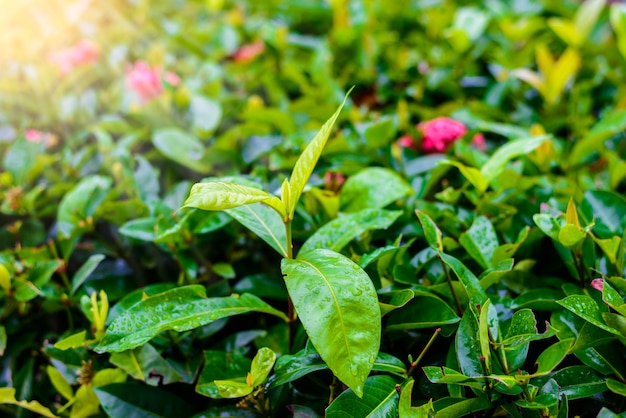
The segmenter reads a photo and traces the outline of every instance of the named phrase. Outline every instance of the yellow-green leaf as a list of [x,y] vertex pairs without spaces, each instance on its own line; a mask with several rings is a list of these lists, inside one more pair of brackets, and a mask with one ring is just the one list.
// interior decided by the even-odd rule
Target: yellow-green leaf
[[347,99],[350,90],[337,110],[327,121],[305,149],[298,159],[293,169],[291,177],[289,181],[290,185],[289,207],[286,208],[289,219],[292,219],[295,212],[295,208],[305,186],[317,162],[330,135],[332,129]]
[[58,418],[57,415],[53,414],[50,410],[42,405],[36,401],[17,401],[15,397],[16,389],[14,388],[0,388],[0,404],[12,404],[31,411],[44,417],[49,418]]
[[55,343],[54,347],[61,350],[66,350],[72,348],[77,348],[82,346],[85,340],[86,332],[87,331],[83,330]]
[[575,226],[580,228],[580,225],[576,207],[573,201],[573,198],[570,198],[566,212],[566,223],[568,224],[575,225]]
[[233,208],[244,205],[260,202],[266,202],[283,216],[285,212],[279,199],[264,191],[255,188],[233,183],[217,182],[195,183],[188,197],[184,204],[184,207],[193,207],[205,210],[223,210]]
[[49,378],[52,384],[59,394],[65,398],[65,399],[69,400],[75,395],[69,383],[61,373],[61,372],[54,367],[49,365],[46,370]]
[[469,167],[459,162],[447,160],[443,160],[438,163],[451,165],[458,168],[465,178],[482,194],[487,188],[489,184],[481,172],[481,171],[473,167]]
[[6,291],[4,292],[9,292],[11,288],[11,279],[10,274],[8,270],[4,265],[0,264],[0,287]]

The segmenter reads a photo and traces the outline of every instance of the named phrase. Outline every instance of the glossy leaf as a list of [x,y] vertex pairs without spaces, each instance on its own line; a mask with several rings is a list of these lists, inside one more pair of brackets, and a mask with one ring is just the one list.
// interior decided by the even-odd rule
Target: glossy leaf
[[323,126],[299,157],[293,169],[289,182],[289,198],[290,202],[286,210],[289,219],[293,219],[296,206],[312,172],[316,165],[329,138],[335,123],[348,97],[350,90],[340,105],[335,112]]
[[255,203],[226,210],[226,213],[253,232],[274,249],[283,257],[287,257],[286,238],[285,227],[283,221],[277,213],[266,205],[259,203]]
[[285,315],[254,296],[249,294],[219,298],[207,298],[204,286],[192,285],[173,289],[142,300],[121,314],[109,327],[105,336],[95,348],[96,352],[117,352],[131,349],[143,344],[161,332],[172,329],[180,332],[196,328],[225,317],[253,312],[259,312],[277,316],[286,320]]
[[304,252],[319,248],[325,248],[339,252],[351,241],[367,231],[374,229],[386,229],[403,213],[400,211],[392,211],[377,209],[366,209],[355,213],[342,215],[326,224],[316,231],[303,245],[299,251]]
[[363,385],[372,367],[379,349],[381,334],[381,315],[374,286],[367,274],[356,264],[342,255],[326,249],[319,249],[299,254],[297,260],[283,259],[281,266],[287,287],[297,313],[312,343],[336,376],[359,396],[363,395]]
[[480,171],[484,177],[488,184],[500,174],[508,162],[517,157],[528,154],[534,150],[546,140],[551,137],[547,136],[536,136],[534,137],[524,138],[509,142],[497,149],[491,157],[482,167]]
[[443,246],[442,235],[441,231],[428,215],[422,211],[416,210],[417,215],[425,235],[426,240],[430,246],[432,248],[437,251],[443,251]]
[[426,328],[457,323],[460,319],[452,308],[442,300],[436,296],[427,292],[417,291],[413,291],[415,296],[412,301],[402,308],[395,310],[387,315],[387,324],[386,328],[389,330],[405,330]]
[[356,212],[368,208],[375,209],[382,208],[413,193],[412,189],[406,181],[393,171],[389,169],[380,167],[369,167],[348,178],[341,189],[340,200],[340,207],[343,212]]
[[547,235],[551,238],[558,241],[561,228],[560,224],[551,215],[542,213],[543,214],[536,214],[533,216],[533,220],[538,227]]
[[254,388],[246,383],[245,378],[240,378],[237,380],[215,380],[214,383],[219,391],[219,395],[223,398],[229,399],[242,397],[246,396],[252,392]]
[[543,351],[536,360],[536,364],[538,365],[535,375],[541,375],[549,373],[557,366],[561,363],[569,352],[573,342],[573,339],[568,339],[557,342]]
[[455,340],[456,353],[459,366],[463,374],[469,376],[480,376],[484,374],[484,370],[479,359],[481,355],[481,345],[479,335],[479,323],[475,313],[472,309],[467,309],[464,313],[459,325]]
[[269,194],[259,189],[238,184],[214,181],[211,182],[199,183],[194,184],[190,192],[189,196],[184,203],[184,207],[193,207],[205,210],[223,210],[253,203],[267,201],[273,197]]
[[86,331],[84,330],[77,333],[71,335],[55,343],[54,347],[61,350],[66,350],[71,348],[75,348],[82,347],[86,338]]
[[492,267],[492,261],[494,253],[499,244],[495,229],[489,220],[482,216],[477,216],[471,226],[465,233],[461,234],[459,241],[470,255],[473,258],[485,269]]
[[596,302],[588,296],[580,295],[571,295],[562,300],[558,301],[557,303],[595,326],[615,335],[622,336],[622,334],[617,330],[607,325],[603,319],[599,308]]
[[204,366],[202,370],[196,386],[196,392],[209,397],[217,399],[222,398],[218,387],[215,383],[216,380],[228,380],[238,378],[245,375],[250,370],[251,364],[251,360],[246,357],[235,354],[222,351],[210,350],[204,351]]
[[183,380],[182,376],[161,356],[151,344],[146,344],[135,349],[112,354],[109,361],[114,365],[125,371],[135,379],[143,381],[153,386],[178,382]]
[[263,383],[266,379],[270,372],[273,367],[276,360],[276,354],[270,349],[266,347],[261,347],[255,356],[252,362],[250,373],[252,377],[252,386],[254,387],[259,385]]
[[624,397],[626,397],[626,384],[623,383],[611,378],[610,378],[606,380],[606,385],[608,389],[615,393]]
[[452,256],[441,252],[439,255],[443,261],[456,275],[464,286],[470,300],[473,305],[480,304],[482,305],[488,298],[486,293],[480,284],[480,282],[472,272],[459,260]]
[[411,377],[401,388],[398,411],[400,417],[407,418],[428,418],[429,413],[434,413],[434,409],[431,400],[427,403],[419,407],[412,407],[411,397],[415,381]]
[[592,369],[586,366],[569,366],[554,372],[550,377],[558,383],[560,388],[560,393],[565,394],[569,400],[581,399],[594,396],[607,390],[607,383],[606,378],[599,375]]
[[[444,398],[434,403],[434,407],[436,412],[436,416],[449,417],[458,417],[467,416],[474,412],[476,412],[491,408],[493,406],[485,396],[469,399],[462,398],[454,399]],[[443,401],[446,401],[446,406],[442,408],[438,405]]]
[[609,239],[615,236],[621,236],[626,226],[626,217],[623,216],[626,211],[626,200],[623,196],[613,192],[600,190],[590,190],[585,192],[581,206],[581,210],[589,222],[593,219],[595,222],[593,229],[593,233],[600,238]]
[[340,394],[326,409],[326,418],[341,417],[375,417],[380,418],[396,416],[398,412],[398,406],[399,396],[396,390],[396,380],[389,376],[379,375],[368,378],[364,385],[363,394],[359,395],[350,389]]

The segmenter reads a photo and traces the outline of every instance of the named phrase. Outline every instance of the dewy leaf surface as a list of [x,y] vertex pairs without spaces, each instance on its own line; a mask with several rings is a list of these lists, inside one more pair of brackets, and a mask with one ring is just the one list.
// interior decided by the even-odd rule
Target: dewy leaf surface
[[121,314],[109,327],[105,336],[95,349],[98,352],[117,352],[131,349],[143,344],[161,332],[166,330],[185,331],[199,327],[221,318],[252,312],[260,312],[274,315],[286,320],[286,316],[281,312],[276,310],[255,296],[248,294],[219,298],[206,298],[205,287],[198,285],[191,285],[170,290],[142,300]]
[[355,213],[343,215],[329,222],[316,231],[303,245],[300,251],[304,252],[318,248],[326,248],[335,251],[339,251],[351,241],[368,230],[375,229],[386,229],[403,213],[400,211],[394,211],[371,209],[366,209]]
[[223,210],[253,203],[261,202],[270,199],[272,196],[266,192],[255,188],[237,184],[216,181],[214,182],[198,183],[194,184],[187,199],[184,204],[184,207],[193,207],[205,210]]
[[343,212],[356,212],[368,208],[382,208],[413,193],[413,190],[409,184],[393,170],[381,167],[369,167],[350,177],[346,181],[341,190],[340,199],[340,207]]
[[365,382],[364,397],[359,397],[351,390],[344,391],[326,410],[326,418],[340,418],[349,417],[353,418],[368,417],[390,417],[397,416],[398,411],[399,395],[396,389],[396,380],[389,376],[380,375],[371,377]]
[[299,317],[310,339],[322,358],[337,377],[359,396],[363,396],[363,386],[376,358],[380,344],[381,330],[381,315],[375,288],[367,274],[356,264],[341,254],[325,249],[317,249],[299,255],[297,260],[283,259],[281,267],[289,293]]
[[296,206],[304,188],[327,142],[333,127],[347,99],[348,95],[346,95],[343,101],[332,116],[327,121],[305,149],[298,159],[293,169],[291,177],[289,181],[290,189],[290,201],[289,206],[286,209],[291,220],[295,212]]

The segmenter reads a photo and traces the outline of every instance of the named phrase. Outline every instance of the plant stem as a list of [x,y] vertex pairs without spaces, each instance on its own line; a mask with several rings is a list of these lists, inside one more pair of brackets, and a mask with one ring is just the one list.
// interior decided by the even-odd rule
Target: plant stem
[[585,282],[583,268],[584,268],[582,259],[582,255],[579,256],[578,252],[572,250],[572,254],[574,261],[575,266],[578,274],[581,288],[584,289],[585,287]]
[[[289,344],[288,348],[290,353],[292,351],[295,333],[295,326],[296,314],[292,300],[288,293],[288,315],[289,337]],[[293,259],[293,253],[292,230],[292,224],[290,220],[285,222],[287,253],[287,259]]]
[[408,375],[410,377],[417,367],[417,365],[418,365],[434,342],[437,337],[440,333],[442,328],[438,327],[435,331],[426,345],[420,353],[418,357],[415,361],[411,362],[410,368],[407,373],[407,377]]
[[51,238],[48,242],[48,247],[53,257],[61,261],[63,265],[59,272],[59,274],[66,288],[70,290],[72,286],[68,276],[66,272],[66,264],[64,259],[60,258],[55,243]]
[[449,270],[447,266],[441,257],[442,256],[438,256],[438,258],[441,264],[444,271],[452,294],[456,304],[459,315],[462,316],[464,311],[457,294],[456,293],[452,283],[452,280],[450,276]]

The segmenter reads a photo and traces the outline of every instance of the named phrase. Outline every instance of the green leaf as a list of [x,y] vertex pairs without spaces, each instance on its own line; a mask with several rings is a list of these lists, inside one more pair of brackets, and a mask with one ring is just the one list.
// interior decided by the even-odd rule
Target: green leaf
[[618,134],[626,129],[626,110],[614,110],[606,115],[597,123],[590,130],[582,139],[576,141],[570,154],[566,160],[571,167],[578,164],[595,151],[600,152],[605,141],[613,136]]
[[[219,103],[204,96],[194,96],[191,100],[189,108],[192,118],[192,125],[194,129],[206,132],[212,131],[217,128],[222,116],[222,109]],[[191,156],[195,154],[187,154]],[[200,148],[200,149],[202,153],[202,148]]]
[[569,366],[554,372],[550,377],[556,381],[560,388],[560,393],[566,395],[569,400],[580,399],[587,398],[605,391],[607,387],[606,377],[601,376],[592,369],[586,366]]
[[472,308],[466,309],[461,319],[455,340],[456,353],[458,360],[459,367],[463,373],[468,376],[482,376],[484,372],[479,358],[481,354],[481,346],[479,336],[479,322]]
[[54,344],[54,347],[61,350],[67,350],[71,348],[75,348],[82,347],[85,340],[86,335],[86,331],[84,330],[67,337],[61,340]]
[[[436,401],[433,405],[436,412],[436,416],[447,417],[461,417],[468,416],[472,413],[491,408],[493,406],[486,397],[481,396],[476,398],[469,399],[461,398],[446,398]],[[439,407],[439,403],[441,403],[446,400],[446,407]],[[450,400],[454,400],[454,403],[450,404]]]
[[109,361],[114,365],[123,370],[135,379],[143,381],[150,385],[154,386],[183,381],[182,376],[174,369],[170,363],[163,358],[151,344],[146,344],[135,349],[112,354]]
[[437,251],[443,251],[443,243],[441,230],[437,226],[429,216],[425,213],[421,211],[415,210],[425,235],[426,240],[430,246],[432,248]]
[[221,351],[207,350],[204,353],[204,365],[196,386],[196,392],[209,397],[216,399],[222,398],[215,382],[217,380],[228,380],[237,378],[245,375],[250,370],[251,362],[247,357]]
[[568,339],[557,342],[546,349],[539,355],[536,361],[538,368],[534,375],[536,376],[550,373],[553,369],[561,363],[569,352],[570,349],[574,340],[572,339]]
[[606,385],[612,392],[622,396],[622,397],[626,397],[626,384],[623,383],[616,380],[612,378],[610,378],[606,380]]
[[621,337],[622,335],[619,331],[607,325],[602,317],[601,312],[595,300],[588,296],[582,295],[571,295],[557,302],[557,303],[588,322],[608,332]]
[[439,255],[444,263],[454,272],[461,282],[467,293],[472,305],[483,304],[488,298],[486,293],[480,284],[480,282],[476,277],[462,262],[455,258],[440,251]]
[[112,417],[140,417],[150,418],[154,417],[175,418],[179,418],[182,416],[190,416],[193,412],[191,404],[179,397],[167,391],[154,387],[144,385],[134,382],[127,383],[115,383],[95,388],[94,390],[105,412]]
[[[194,184],[190,192],[189,196],[186,200],[183,207],[193,207],[205,210],[223,210],[259,202],[265,202],[271,199],[277,199],[266,192],[256,188],[233,183],[214,181],[199,183]],[[284,214],[284,210],[278,213]]]
[[626,218],[624,215],[626,212],[626,198],[619,194],[613,192],[601,190],[589,190],[585,192],[581,206],[581,211],[588,222],[595,221],[593,232],[598,238],[609,239],[615,236],[621,236],[626,226]]
[[495,229],[489,220],[483,216],[477,216],[469,229],[459,237],[459,241],[469,254],[473,258],[485,269],[492,267],[491,261],[494,253],[499,244]]
[[485,192],[489,185],[489,182],[485,178],[481,171],[473,167],[467,166],[459,162],[448,160],[443,160],[438,162],[441,164],[451,165],[459,169],[461,173],[476,189],[481,194]]
[[221,397],[229,399],[242,397],[246,396],[251,393],[254,389],[254,387],[250,386],[245,382],[245,378],[240,378],[240,381],[232,380],[215,380],[215,384],[218,390]]
[[7,336],[6,329],[4,325],[0,325],[0,357],[4,355],[6,350],[7,340]]
[[287,287],[297,313],[312,343],[336,376],[359,396],[363,395],[363,385],[375,361],[380,344],[381,332],[381,315],[375,288],[369,277],[359,266],[343,255],[324,249],[317,249],[304,253],[300,253],[297,260],[283,259],[281,266]]
[[259,349],[252,362],[250,373],[252,377],[252,387],[258,386],[264,382],[272,369],[276,360],[276,354],[270,349],[266,347],[263,347]]
[[212,169],[211,165],[204,161],[205,146],[196,137],[177,128],[169,128],[165,129],[156,130],[152,138],[152,142],[156,149],[160,151],[165,157],[197,172],[202,173],[207,173]]
[[26,177],[31,168],[36,164],[36,158],[42,147],[40,144],[26,140],[23,136],[19,136],[10,146],[4,155],[3,166],[13,177],[13,183],[17,185],[24,185],[25,183]]
[[219,319],[231,316],[253,312],[260,312],[277,316],[285,320],[286,316],[261,300],[250,294],[220,298],[206,298],[206,287],[198,285],[191,285],[173,289],[142,300],[121,314],[108,328],[105,336],[93,350],[100,352],[117,352],[127,350],[142,345],[161,332],[172,329],[179,332],[194,329]]
[[411,407],[411,397],[415,381],[412,379],[407,380],[401,388],[399,403],[399,417],[406,418],[428,418],[434,413],[434,409],[432,399],[425,404],[419,407]]
[[331,133],[333,127],[344,105],[351,90],[346,95],[343,101],[332,116],[328,120],[305,149],[296,162],[289,180],[290,200],[289,205],[286,209],[289,220],[293,218],[296,206],[312,172],[318,161]]
[[304,252],[319,248],[326,248],[338,252],[342,250],[349,242],[358,237],[365,232],[372,229],[386,229],[403,213],[400,211],[391,211],[379,209],[366,209],[355,213],[343,215],[329,222],[316,231],[303,245],[299,251]]
[[10,291],[11,287],[11,276],[7,268],[2,264],[0,264],[0,286],[4,291],[8,293]]
[[403,308],[397,309],[387,315],[387,330],[405,330],[426,328],[457,323],[460,319],[452,308],[446,303],[435,295],[421,291],[413,291],[415,296],[413,300],[407,304]]
[[23,400],[18,402],[15,397],[16,392],[16,388],[0,388],[0,404],[12,404],[28,410],[47,418],[58,418],[57,415],[53,414],[50,410],[42,405],[36,401],[32,401],[28,402]]
[[497,150],[487,162],[482,167],[480,171],[484,177],[488,184],[500,174],[508,162],[517,157],[528,154],[534,150],[551,136],[543,136],[537,136],[519,139],[508,142]]
[[57,215],[60,237],[70,238],[75,231],[85,230],[87,227],[82,224],[89,218],[93,216],[98,208],[105,199],[112,185],[112,180],[108,177],[93,175],[84,178],[69,192],[64,196],[59,205]]
[[626,5],[619,3],[613,3],[610,8],[610,21],[616,36],[617,44],[618,49],[622,56],[622,57],[626,58]]
[[415,291],[408,289],[403,289],[401,290],[392,292],[393,295],[390,301],[387,303],[378,302],[381,308],[381,313],[383,316],[395,310],[406,306],[409,302],[415,298]]
[[356,212],[368,208],[376,209],[384,207],[413,193],[413,191],[409,184],[395,172],[389,169],[380,167],[369,167],[348,178],[341,189],[340,198],[340,207],[343,212]]
[[541,214],[536,214],[533,216],[533,220],[535,223],[541,230],[543,232],[551,238],[557,242],[561,228],[560,224],[555,218],[548,214]]
[[84,282],[89,276],[98,266],[106,257],[102,254],[92,254],[87,260],[75,274],[72,280],[72,286],[70,292],[70,296],[74,294],[76,291]]
[[253,232],[274,249],[283,257],[287,257],[286,241],[287,241],[285,229],[283,221],[279,215],[273,210],[267,206],[260,203],[254,203],[248,205],[227,209],[226,213]]
[[494,307],[490,303],[490,299],[487,299],[481,308],[479,319],[479,336],[481,351],[487,373],[492,373],[491,364],[491,344],[490,333],[494,340],[498,340],[498,330],[497,313]]
[[48,365],[46,369],[47,374],[52,384],[57,391],[61,396],[67,400],[69,400],[75,395],[69,383],[65,378],[61,372],[52,366]]
[[390,417],[397,416],[399,396],[396,390],[396,380],[389,376],[380,375],[369,377],[365,383],[362,395],[357,394],[351,389],[343,392],[330,404],[326,410],[326,418],[341,417],[349,417],[353,418],[368,417]]
[[560,229],[558,236],[558,241],[563,245],[567,247],[572,247],[574,246],[584,239],[586,235],[585,232],[578,227],[574,225],[570,224],[566,224]]

